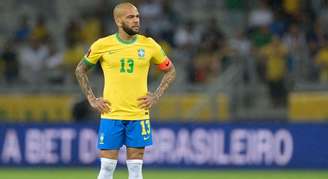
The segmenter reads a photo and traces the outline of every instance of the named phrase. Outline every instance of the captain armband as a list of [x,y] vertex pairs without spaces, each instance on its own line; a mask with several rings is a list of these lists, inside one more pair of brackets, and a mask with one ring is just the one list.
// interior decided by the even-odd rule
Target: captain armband
[[172,63],[169,58],[166,58],[162,63],[157,65],[159,69],[163,71],[167,71],[171,68],[172,64]]

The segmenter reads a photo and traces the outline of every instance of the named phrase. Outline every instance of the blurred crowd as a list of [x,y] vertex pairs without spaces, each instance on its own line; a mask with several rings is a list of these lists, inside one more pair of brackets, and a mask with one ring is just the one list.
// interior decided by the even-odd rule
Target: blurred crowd
[[[226,17],[230,21],[223,24],[214,16],[200,22],[190,16],[181,16],[181,10],[174,6],[174,2],[170,0],[135,0],[134,2],[140,10],[143,34],[151,36],[156,39],[176,64],[184,69],[185,81],[190,84],[207,84],[214,80],[233,63],[235,59],[240,59],[244,67],[244,79],[246,83],[251,82],[253,72],[257,81],[268,85],[271,96],[277,101],[273,103],[283,103],[287,92],[288,84],[305,81],[324,83],[328,81],[328,0],[313,1],[307,0],[261,0],[257,1],[227,0],[223,1]],[[70,19],[63,28],[62,40],[64,45],[60,46],[59,40],[54,37],[49,30],[47,16],[41,14],[37,17],[32,18],[27,15],[21,17],[13,34],[0,47],[0,61],[1,83],[9,85],[16,84],[60,84],[58,85],[76,83],[73,76],[75,66],[87,50],[92,42],[99,38],[115,32],[111,11],[113,4],[108,1],[102,0],[97,7],[91,10],[82,10],[79,17]],[[152,71],[151,78],[157,78],[157,73]],[[225,26],[237,27],[227,31]],[[244,25],[238,26],[233,23],[240,23]]]
[[72,82],[73,76],[74,68],[84,54],[88,45],[89,45],[95,40],[103,35],[102,27],[98,17],[94,14],[85,14],[79,19],[71,19],[64,30],[64,48],[60,50],[57,40],[53,37],[48,28],[46,16],[40,15],[36,18],[36,22],[30,22],[28,16],[21,17],[20,21],[12,37],[5,42],[1,55],[2,70],[5,83],[9,85],[17,83],[21,85],[28,84],[63,84]]

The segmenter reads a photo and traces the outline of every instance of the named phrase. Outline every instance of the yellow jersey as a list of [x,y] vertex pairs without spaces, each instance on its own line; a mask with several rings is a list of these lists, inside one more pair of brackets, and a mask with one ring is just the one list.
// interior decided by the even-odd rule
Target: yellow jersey
[[101,118],[107,119],[126,120],[140,120],[149,119],[149,110],[142,109],[138,107],[139,102],[137,99],[147,94],[148,90],[147,83],[149,67],[151,63],[160,64],[165,61],[167,57],[160,46],[151,38],[140,35],[136,35],[134,39],[127,41],[123,40],[119,36],[117,32],[116,34],[110,35],[104,38],[99,39],[91,45],[88,53],[84,57],[83,62],[88,65],[95,65],[98,61],[102,68],[104,76],[104,81],[103,98],[107,100],[111,103],[111,112],[102,114]]

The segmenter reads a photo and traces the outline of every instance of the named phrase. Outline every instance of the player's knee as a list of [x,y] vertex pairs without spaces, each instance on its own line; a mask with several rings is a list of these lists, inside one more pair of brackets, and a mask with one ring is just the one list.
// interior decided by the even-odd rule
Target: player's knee
[[143,159],[144,152],[132,152],[134,153],[129,153],[127,157],[129,159]]
[[144,148],[139,148],[141,149],[135,148],[128,148],[127,154],[127,158],[130,159],[143,159],[144,153]]
[[117,160],[118,156],[118,151],[116,150],[101,150],[99,156],[101,158],[107,158]]

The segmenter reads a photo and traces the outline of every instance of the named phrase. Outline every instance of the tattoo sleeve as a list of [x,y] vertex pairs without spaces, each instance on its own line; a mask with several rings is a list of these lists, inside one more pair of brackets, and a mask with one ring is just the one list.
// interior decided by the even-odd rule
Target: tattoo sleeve
[[159,86],[156,90],[154,94],[154,96],[155,96],[157,100],[161,97],[172,82],[172,80],[173,82],[176,76],[176,73],[174,65],[172,63],[172,66],[164,75]]
[[96,98],[90,86],[89,81],[87,75],[88,70],[91,68],[91,67],[87,65],[81,60],[77,66],[75,71],[75,75],[78,81],[83,92],[87,98],[88,100]]

